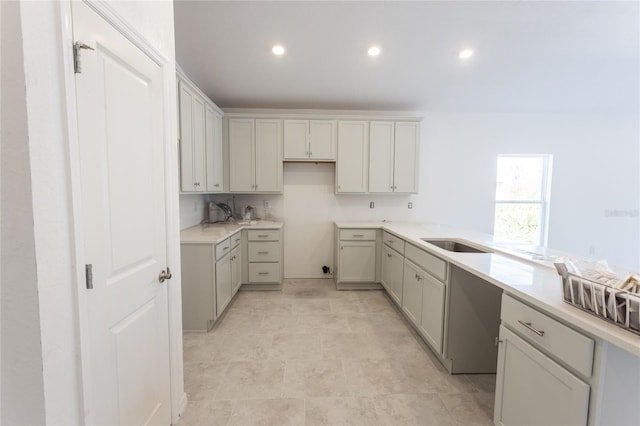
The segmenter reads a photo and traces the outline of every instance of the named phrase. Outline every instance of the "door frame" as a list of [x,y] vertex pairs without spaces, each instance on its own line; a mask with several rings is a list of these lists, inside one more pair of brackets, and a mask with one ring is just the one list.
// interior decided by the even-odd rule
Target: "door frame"
[[[175,63],[158,51],[134,28],[125,21],[106,1],[82,1],[148,56],[162,68],[163,82],[164,115],[165,185],[165,214],[167,249],[167,265],[172,269],[173,277],[167,288],[168,301],[171,419],[173,425],[177,422],[187,403],[187,397],[184,391],[183,369],[181,299],[181,278],[179,239],[179,210],[177,122],[177,100]],[[83,415],[85,423],[89,423],[92,403],[90,393],[90,364],[88,310],[84,272],[84,242],[81,181],[75,81],[72,46],[74,42],[71,9],[73,0],[66,0],[58,3],[60,8],[60,41],[63,54],[61,67],[63,67],[68,140],[67,155],[70,178],[72,229],[71,242],[73,247],[74,273],[77,292],[76,306],[77,310],[76,325],[80,340],[80,361]]]

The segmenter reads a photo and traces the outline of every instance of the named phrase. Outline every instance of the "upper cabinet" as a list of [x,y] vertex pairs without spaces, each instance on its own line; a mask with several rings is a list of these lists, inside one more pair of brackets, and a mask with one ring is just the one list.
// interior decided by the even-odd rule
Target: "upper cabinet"
[[366,193],[368,188],[369,162],[369,121],[339,121],[338,128],[338,143],[336,169],[336,193]]
[[206,160],[207,192],[219,192],[223,190],[223,149],[222,126],[222,115],[213,109],[210,105],[206,105],[205,110],[205,134]]
[[418,189],[418,168],[419,122],[370,121],[369,193],[416,193]]
[[228,119],[229,172],[229,192],[283,192],[282,132],[282,121],[277,119]]
[[284,120],[284,161],[336,161],[337,120]]
[[179,109],[180,138],[181,191],[185,192],[202,192],[206,191],[205,155],[205,137],[204,118],[205,105],[204,100],[188,85],[184,82],[180,80],[179,85],[180,100],[179,100],[180,110]]
[[179,102],[180,168],[181,186],[181,192],[219,192],[223,190],[222,114],[216,106],[183,77],[178,74]]

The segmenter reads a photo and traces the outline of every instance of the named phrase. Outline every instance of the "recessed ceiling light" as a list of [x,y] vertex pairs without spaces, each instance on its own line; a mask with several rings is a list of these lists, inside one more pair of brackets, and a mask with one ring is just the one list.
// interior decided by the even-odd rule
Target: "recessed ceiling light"
[[471,49],[464,49],[459,52],[459,58],[464,60],[467,59],[468,59],[473,56],[474,51]]
[[368,55],[371,56],[377,56],[380,54],[381,50],[380,48],[376,46],[373,46],[368,49]]
[[285,53],[285,49],[284,46],[280,45],[274,45],[272,48],[272,53],[279,56],[284,54]]

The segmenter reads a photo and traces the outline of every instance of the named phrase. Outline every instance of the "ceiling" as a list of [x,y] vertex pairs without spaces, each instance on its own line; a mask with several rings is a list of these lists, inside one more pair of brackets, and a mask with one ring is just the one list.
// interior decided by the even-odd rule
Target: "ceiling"
[[[638,2],[588,1],[422,1],[404,2],[290,1],[194,1],[176,0],[175,5],[176,58],[185,73],[221,108],[290,108],[433,111],[446,112],[606,113],[638,113],[640,94],[640,10]],[[468,61],[458,59],[458,51],[467,47],[474,48],[475,55]],[[270,52],[276,42],[286,46],[286,54],[278,58]],[[380,45],[382,53],[373,59],[365,52],[371,44]]]

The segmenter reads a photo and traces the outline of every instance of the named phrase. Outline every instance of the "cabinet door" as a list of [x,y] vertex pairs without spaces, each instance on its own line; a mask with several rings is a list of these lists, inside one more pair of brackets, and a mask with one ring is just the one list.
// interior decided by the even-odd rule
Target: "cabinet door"
[[282,192],[283,186],[282,137],[282,125],[280,120],[257,119],[255,122],[255,190],[258,192]]
[[382,263],[382,284],[385,288],[393,300],[400,306],[402,306],[402,294],[404,270],[404,257],[386,246],[383,246]]
[[286,160],[309,159],[309,145],[308,141],[309,129],[309,120],[284,120],[284,159]]
[[420,123],[416,122],[396,122],[395,129],[394,176],[393,180],[394,192],[409,193],[418,193],[419,157],[418,147],[419,145],[419,131]]
[[217,315],[220,316],[230,301],[232,296],[231,269],[231,255],[227,255],[216,262],[216,285],[217,307]]
[[429,274],[423,273],[420,280],[422,283],[422,311],[419,329],[427,340],[439,354],[442,351],[443,322],[445,290],[444,284],[430,276]]
[[336,160],[337,125],[337,121],[333,120],[311,120],[309,126],[310,124],[309,158],[319,160]]
[[587,421],[590,386],[579,379],[544,354],[504,327],[500,326],[500,343],[498,355],[498,366],[496,380],[496,393],[494,415],[494,422],[498,425],[585,425]]
[[242,264],[241,247],[237,246],[236,248],[232,250],[230,254],[231,256],[231,277],[232,297],[236,294],[240,287],[242,283],[242,276],[241,278],[242,270]]
[[369,192],[383,193],[394,192],[394,122],[371,121],[370,126],[370,141],[369,172]]
[[421,322],[423,296],[422,298],[423,285],[420,280],[420,276],[425,273],[418,267],[408,260],[405,260],[403,285],[402,308],[405,313],[412,322],[417,326],[419,326]]
[[336,189],[338,193],[366,193],[368,188],[368,180],[369,130],[367,121],[339,121],[338,126],[338,154],[336,166]]
[[194,91],[188,86],[180,81],[180,140],[181,190],[187,192],[201,192],[206,190],[205,171],[204,121],[204,100]]
[[229,154],[229,190],[232,192],[250,192],[255,191],[255,174],[254,143],[255,139],[254,130],[254,120],[250,119],[229,119],[228,124]]
[[218,113],[210,106],[206,104],[205,115],[206,174],[206,188],[207,192],[221,192],[223,188],[223,158],[222,135],[222,116]]
[[355,241],[340,241],[339,268],[339,282],[375,282],[375,242]]

